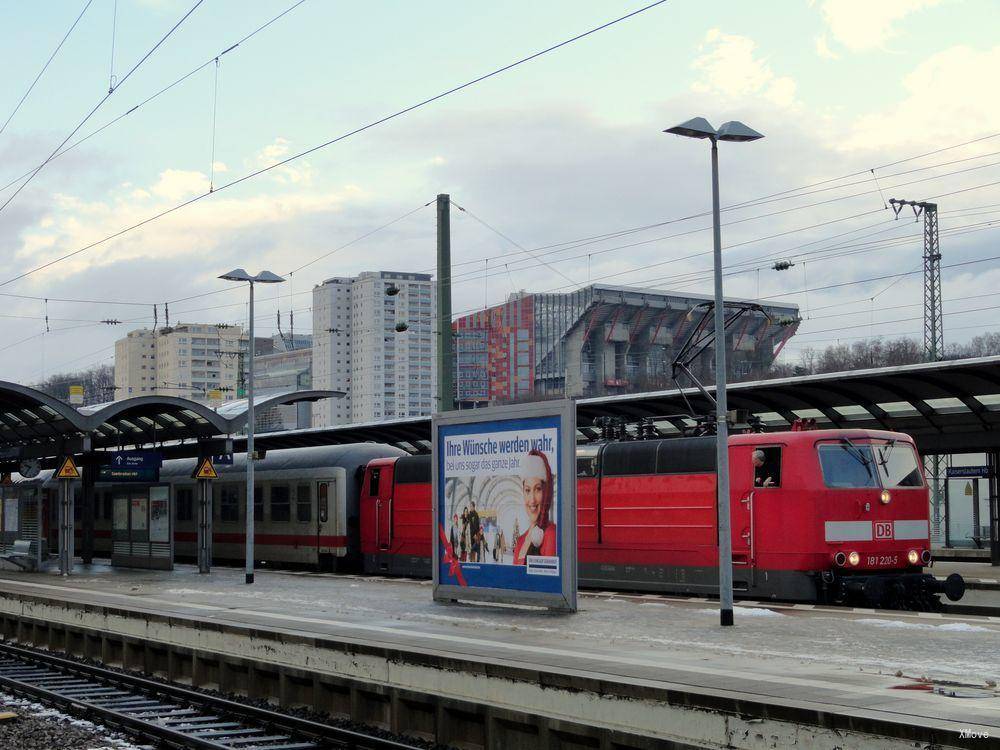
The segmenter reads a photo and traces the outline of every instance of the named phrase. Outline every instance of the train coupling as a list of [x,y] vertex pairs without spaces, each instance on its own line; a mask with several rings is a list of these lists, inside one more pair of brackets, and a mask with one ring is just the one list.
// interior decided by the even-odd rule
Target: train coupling
[[949,601],[959,601],[964,595],[967,586],[961,575],[954,573],[942,581],[930,574],[920,573],[886,575],[858,575],[839,578],[835,583],[840,587],[845,599],[862,599],[870,606],[922,610],[939,608],[938,595],[943,594]]

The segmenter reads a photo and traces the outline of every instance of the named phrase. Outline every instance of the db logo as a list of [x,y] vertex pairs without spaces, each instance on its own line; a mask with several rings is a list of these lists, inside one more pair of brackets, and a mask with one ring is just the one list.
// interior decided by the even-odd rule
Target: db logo
[[892,522],[875,522],[874,525],[875,539],[892,539],[893,535],[893,526]]

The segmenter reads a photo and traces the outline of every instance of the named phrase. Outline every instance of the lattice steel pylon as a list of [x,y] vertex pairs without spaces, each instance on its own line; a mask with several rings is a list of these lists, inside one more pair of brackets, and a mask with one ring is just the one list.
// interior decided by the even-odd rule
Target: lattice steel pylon
[[[924,356],[927,361],[938,361],[944,358],[943,318],[940,264],[941,257],[939,239],[937,204],[933,203],[893,199],[889,200],[897,219],[903,207],[908,205],[912,207],[916,218],[923,216],[924,253],[923,258],[923,304]],[[941,544],[943,489],[941,479],[942,455],[935,454],[925,458],[925,467],[930,475],[932,530],[932,543]]]
[[923,216],[923,233],[924,243],[923,266],[924,279],[923,294],[924,353],[926,361],[937,361],[944,358],[943,314],[940,265],[941,257],[939,238],[937,204],[934,203],[892,199],[889,202],[892,206],[897,218],[904,205],[912,206],[916,218]]

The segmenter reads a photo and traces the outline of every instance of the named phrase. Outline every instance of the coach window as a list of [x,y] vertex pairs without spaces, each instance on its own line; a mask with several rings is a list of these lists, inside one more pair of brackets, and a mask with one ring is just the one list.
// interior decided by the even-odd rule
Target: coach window
[[254,490],[254,518],[255,522],[263,522],[264,518],[264,498],[263,487],[260,485],[255,485]]
[[296,489],[296,517],[299,522],[307,522],[311,521],[311,511],[312,507],[311,500],[311,487],[307,484],[299,484]]
[[276,485],[271,486],[270,501],[270,517],[272,521],[279,522],[286,522],[290,520],[290,491],[288,485]]
[[239,485],[227,484],[220,487],[220,520],[224,522],[235,522],[239,520]]
[[781,483],[781,449],[777,447],[754,448],[751,457],[754,473],[754,487],[759,488],[779,487]]
[[176,496],[176,520],[181,521],[189,521],[193,519],[193,490],[190,488],[178,488]]

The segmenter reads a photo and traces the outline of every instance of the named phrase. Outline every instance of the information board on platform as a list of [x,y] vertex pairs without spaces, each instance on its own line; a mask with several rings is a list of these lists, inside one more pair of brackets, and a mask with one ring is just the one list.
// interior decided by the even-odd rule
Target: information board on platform
[[433,417],[434,575],[434,598],[441,601],[470,600],[533,605],[576,611],[577,564],[576,548],[575,405],[569,399],[445,413]]

